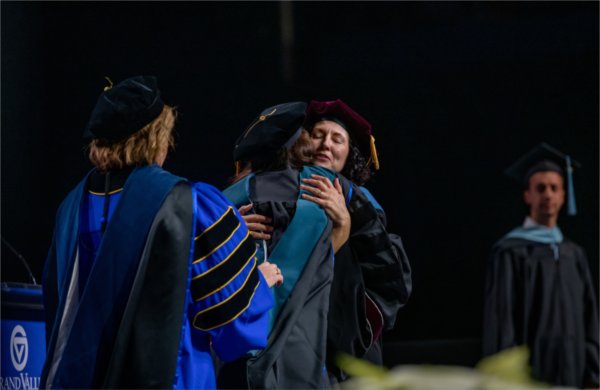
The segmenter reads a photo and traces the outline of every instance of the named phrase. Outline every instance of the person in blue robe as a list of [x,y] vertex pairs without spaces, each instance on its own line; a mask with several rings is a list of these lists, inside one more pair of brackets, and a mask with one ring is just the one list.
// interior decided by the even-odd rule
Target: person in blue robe
[[224,361],[234,360],[250,351],[265,348],[268,329],[268,314],[273,302],[269,286],[284,281],[279,269],[271,263],[258,264],[256,248],[238,211],[216,188],[204,183],[193,184],[162,169],[162,165],[173,142],[172,133],[177,112],[163,102],[153,76],[136,76],[106,88],[99,98],[86,128],[85,137],[90,140],[89,157],[95,167],[67,196],[58,210],[52,243],[44,269],[43,286],[47,341],[47,356],[41,379],[41,388],[216,388],[211,349]]
[[[561,387],[598,388],[599,356],[599,339],[597,297],[590,272],[587,258],[583,248],[564,236],[558,225],[559,213],[565,202],[565,177],[568,188],[572,189],[572,166],[570,158],[543,142],[507,169],[506,174],[524,185],[523,197],[530,211],[523,224],[508,233],[494,245],[488,263],[486,281],[483,333],[483,354],[489,355],[510,347],[521,345],[529,346],[531,374],[537,380]],[[573,216],[576,211],[573,194],[570,190],[568,213]]]

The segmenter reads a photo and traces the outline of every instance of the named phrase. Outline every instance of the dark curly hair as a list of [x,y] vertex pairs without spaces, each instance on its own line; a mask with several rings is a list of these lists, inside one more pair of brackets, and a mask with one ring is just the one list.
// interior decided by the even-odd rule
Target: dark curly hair
[[366,160],[358,148],[351,143],[349,149],[349,153],[344,166],[340,173],[353,182],[358,185],[363,185],[370,180],[374,173],[371,169]]

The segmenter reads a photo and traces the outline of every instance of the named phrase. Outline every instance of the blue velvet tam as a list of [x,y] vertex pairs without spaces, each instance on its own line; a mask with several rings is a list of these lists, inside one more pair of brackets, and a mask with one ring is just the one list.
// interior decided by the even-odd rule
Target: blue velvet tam
[[269,158],[282,148],[290,148],[296,140],[300,134],[301,127],[304,120],[307,104],[303,102],[288,102],[264,109],[251,123],[248,127],[236,141],[235,147],[233,153],[234,162],[246,162],[259,159]]
[[505,174],[511,178],[522,184],[524,188],[528,187],[531,176],[539,172],[554,172],[558,173],[563,177],[567,191],[567,211],[569,215],[575,215],[576,211],[575,198],[573,182],[573,174],[574,168],[582,168],[581,164],[562,152],[546,143],[542,142],[521,157],[505,170]]
[[84,140],[101,139],[111,142],[119,141],[128,137],[138,131],[158,117],[163,110],[164,104],[160,97],[160,93],[155,76],[136,76],[124,80],[113,86],[106,87],[99,97],[88,122],[84,134]]

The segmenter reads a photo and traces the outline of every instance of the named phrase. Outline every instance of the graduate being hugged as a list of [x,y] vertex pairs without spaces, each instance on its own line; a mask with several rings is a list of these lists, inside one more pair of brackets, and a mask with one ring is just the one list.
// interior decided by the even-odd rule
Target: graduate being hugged
[[573,216],[576,211],[572,188],[572,165],[580,165],[543,142],[507,169],[506,174],[522,183],[524,187],[524,200],[530,211],[522,226],[513,229],[494,246],[488,265],[484,314],[483,341],[484,356],[513,346],[525,345],[529,347],[533,378],[556,386],[589,387],[598,388],[599,355],[598,314],[596,296],[584,250],[572,241],[564,237],[557,223],[560,210],[565,202],[565,181],[569,190],[568,203],[568,213]]
[[[233,154],[239,168],[242,162],[248,162],[242,174],[252,172],[256,175],[246,179],[246,184],[236,184],[224,192],[235,196],[242,211],[249,210],[247,203],[252,201],[253,213],[244,215],[252,234],[268,246],[273,245],[279,240],[280,231],[290,218],[270,218],[283,213],[271,211],[272,207],[285,211],[299,193],[299,203],[311,207],[319,206],[331,222],[331,245],[335,255],[333,274],[327,298],[326,336],[319,340],[319,344],[326,342],[325,367],[314,366],[314,377],[319,378],[325,373],[332,388],[349,376],[334,363],[338,353],[344,353],[382,365],[382,331],[393,328],[398,311],[407,302],[412,290],[411,268],[400,237],[387,231],[385,212],[368,190],[361,186],[367,182],[379,165],[370,123],[339,99],[334,101],[313,101],[305,108],[299,103],[281,105],[265,109],[240,138]],[[284,178],[284,166],[265,161],[266,152],[276,146],[278,157],[302,154],[304,158],[295,158],[295,165],[303,166],[304,175],[296,188],[298,173],[286,170],[291,177]],[[270,360],[278,363],[280,387],[321,388],[321,382],[284,382],[286,370],[282,358]],[[290,353],[288,346],[277,348],[270,342],[269,351],[284,350],[292,368],[301,360],[304,364],[315,359],[298,359],[299,353]],[[292,199],[284,199],[282,189],[287,182]],[[325,320],[309,321],[310,327],[325,325]],[[320,279],[331,271],[329,267],[317,273]],[[249,199],[238,194],[251,191]],[[273,199],[282,202],[278,207],[273,207]],[[258,173],[265,170],[278,171],[269,173]],[[302,251],[313,246],[303,245]],[[303,154],[297,150],[310,151]],[[319,354],[311,351],[312,357]],[[297,124],[291,118],[299,119]],[[281,337],[276,343],[283,343]]]

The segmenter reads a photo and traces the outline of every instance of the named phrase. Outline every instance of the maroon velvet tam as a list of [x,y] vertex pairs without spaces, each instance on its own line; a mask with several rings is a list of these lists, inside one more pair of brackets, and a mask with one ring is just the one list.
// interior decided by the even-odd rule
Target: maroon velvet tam
[[365,158],[371,157],[371,124],[341,100],[338,99],[333,101],[311,101],[307,109],[304,127],[310,131],[314,124],[322,120],[333,120],[342,126],[348,133]]

